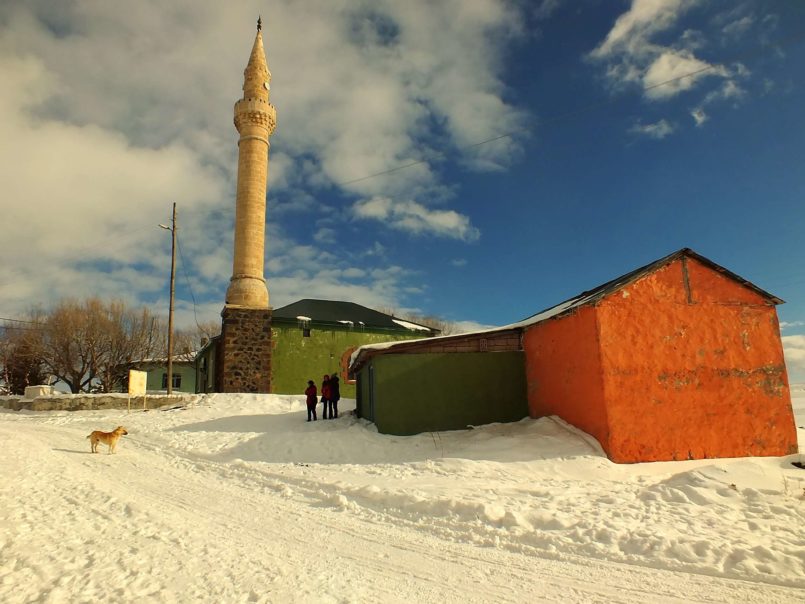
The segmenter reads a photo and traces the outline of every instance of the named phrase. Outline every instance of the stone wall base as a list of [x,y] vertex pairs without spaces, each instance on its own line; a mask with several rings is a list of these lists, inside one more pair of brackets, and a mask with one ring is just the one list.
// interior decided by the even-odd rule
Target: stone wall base
[[[16,411],[24,410],[35,411],[71,411],[117,409],[128,409],[130,404],[131,411],[142,411],[144,407],[143,396],[131,397],[130,401],[126,394],[63,394],[44,397],[40,396],[32,400],[11,398],[0,400],[0,407]],[[185,406],[195,402],[200,398],[196,395],[187,393],[178,393],[170,396],[161,394],[147,395],[145,402],[145,408],[149,410],[159,409],[164,407]]]
[[271,324],[272,312],[270,308],[260,309],[226,306],[222,312],[222,330],[218,348],[218,363],[216,363],[216,380],[218,392],[231,393],[271,393],[271,363],[272,339]]

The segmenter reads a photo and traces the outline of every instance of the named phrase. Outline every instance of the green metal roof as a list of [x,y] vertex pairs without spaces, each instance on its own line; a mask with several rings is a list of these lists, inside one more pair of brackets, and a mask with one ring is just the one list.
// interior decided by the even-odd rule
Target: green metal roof
[[308,320],[312,323],[338,325],[359,329],[381,330],[402,333],[420,333],[423,337],[438,334],[439,330],[386,314],[352,302],[310,299],[305,299],[273,310],[272,317],[272,322],[291,322],[296,323],[301,320]]

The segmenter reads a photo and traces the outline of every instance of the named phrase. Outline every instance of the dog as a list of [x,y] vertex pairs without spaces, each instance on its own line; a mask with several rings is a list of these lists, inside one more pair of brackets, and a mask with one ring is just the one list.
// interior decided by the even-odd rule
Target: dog
[[116,444],[122,435],[127,435],[128,433],[124,427],[119,426],[111,432],[94,431],[86,437],[91,443],[91,453],[98,453],[97,449],[99,443],[103,443],[107,445],[109,449],[107,454],[111,454],[115,452]]

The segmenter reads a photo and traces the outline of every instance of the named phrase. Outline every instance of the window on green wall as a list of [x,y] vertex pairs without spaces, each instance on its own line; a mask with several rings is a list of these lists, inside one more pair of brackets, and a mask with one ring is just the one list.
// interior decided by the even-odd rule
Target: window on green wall
[[[181,374],[172,374],[172,388],[177,389],[181,387],[181,378],[182,378]],[[167,373],[163,373],[162,380],[162,388],[165,389],[167,388]]]

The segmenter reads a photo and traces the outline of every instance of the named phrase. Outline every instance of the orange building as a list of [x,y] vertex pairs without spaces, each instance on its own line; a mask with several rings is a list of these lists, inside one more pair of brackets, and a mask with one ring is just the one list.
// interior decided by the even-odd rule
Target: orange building
[[782,301],[709,260],[686,248],[516,324],[523,329],[528,405],[531,418],[555,415],[595,437],[614,462],[635,462],[752,456],[781,456],[797,452],[797,439],[775,305]]

